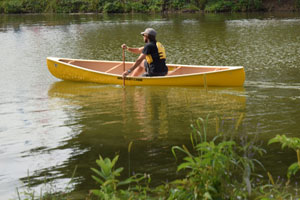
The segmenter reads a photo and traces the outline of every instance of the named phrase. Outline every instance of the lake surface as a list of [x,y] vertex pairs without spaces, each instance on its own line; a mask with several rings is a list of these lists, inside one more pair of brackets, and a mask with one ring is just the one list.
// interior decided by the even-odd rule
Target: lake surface
[[[64,188],[72,175],[74,168],[78,167],[74,179],[73,192],[79,198],[83,198],[89,190],[96,187],[90,167],[96,167],[95,161],[99,155],[111,158],[117,154],[121,155],[117,166],[125,166],[124,177],[133,172],[151,173],[153,185],[176,178],[176,162],[170,150],[173,145],[189,144],[190,125],[199,117],[205,118],[209,113],[209,136],[215,136],[215,117],[219,116],[222,120],[224,132],[233,132],[236,121],[243,115],[242,125],[237,137],[254,137],[268,152],[262,160],[266,167],[279,176],[285,176],[286,168],[297,159],[292,151],[281,151],[279,145],[267,146],[266,142],[277,134],[284,134],[295,137],[300,135],[300,15],[295,13],[254,13],[250,14],[214,14],[130,15],[0,15],[0,199],[16,198],[16,188],[28,184],[27,177],[33,186],[41,187],[47,178],[57,190]],[[158,31],[158,39],[166,47],[168,63],[181,64],[214,65],[245,66],[246,82],[243,88],[210,88],[206,89],[199,87],[125,87],[87,83],[66,82],[56,79],[47,71],[46,56],[73,58],[111,60],[122,60],[122,52],[120,45],[124,43],[131,47],[143,47],[143,40],[139,33],[147,27],[152,27]],[[126,61],[136,60],[136,55],[126,53]],[[129,142],[133,142],[130,157],[127,150]]]

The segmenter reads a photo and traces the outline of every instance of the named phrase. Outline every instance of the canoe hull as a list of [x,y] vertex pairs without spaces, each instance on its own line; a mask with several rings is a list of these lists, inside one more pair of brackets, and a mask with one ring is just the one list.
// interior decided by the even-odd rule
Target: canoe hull
[[[243,86],[245,79],[245,73],[243,67],[237,67],[231,68],[228,70],[220,71],[204,73],[200,73],[183,75],[169,76],[157,77],[126,77],[125,82],[126,85],[137,85],[144,86],[149,85],[172,86],[205,86],[236,87]],[[123,79],[121,75],[105,73],[90,69],[86,69],[79,66],[76,66],[68,63],[62,62],[57,58],[47,58],[47,64],[48,68],[52,75],[59,79],[66,80],[74,81],[91,82],[105,84],[112,84],[123,85]],[[110,62],[116,64],[121,62]],[[131,65],[134,63],[127,63],[127,65]],[[174,66],[176,67],[178,65],[171,65]],[[104,62],[108,62],[110,61],[102,61]]]

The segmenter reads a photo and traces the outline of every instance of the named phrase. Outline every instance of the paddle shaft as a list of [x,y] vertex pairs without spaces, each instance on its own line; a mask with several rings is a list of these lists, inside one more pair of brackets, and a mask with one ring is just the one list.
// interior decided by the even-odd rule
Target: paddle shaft
[[[123,72],[125,72],[125,50],[123,47],[123,54],[122,52],[123,60]],[[125,86],[125,81],[126,77],[123,77],[123,86]]]

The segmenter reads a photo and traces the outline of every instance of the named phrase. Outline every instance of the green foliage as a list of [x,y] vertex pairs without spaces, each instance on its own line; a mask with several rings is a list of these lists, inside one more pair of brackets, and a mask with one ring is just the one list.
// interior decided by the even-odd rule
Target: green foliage
[[300,0],[295,0],[295,6],[297,10],[300,10]]
[[183,12],[195,12],[200,10],[196,5],[192,4],[189,4],[185,5],[182,9]]
[[23,2],[18,0],[12,0],[10,1],[3,1],[2,5],[3,7],[4,13],[19,13],[23,12]]
[[131,5],[131,11],[134,12],[142,12],[146,11],[146,7],[142,2],[136,1],[138,2],[132,2]]
[[[193,130],[190,137],[191,139],[194,155],[183,145],[182,147],[176,146],[172,148],[172,152],[176,159],[175,149],[188,155],[184,159],[185,162],[181,163],[178,167],[178,171],[183,170],[189,170],[185,180],[179,181],[175,181],[174,183],[177,189],[176,193],[177,195],[182,193],[195,199],[198,197],[205,199],[226,199],[233,196],[246,197],[251,194],[251,186],[250,181],[252,173],[255,169],[255,163],[261,163],[253,158],[244,157],[245,153],[251,148],[261,154],[265,151],[260,148],[252,148],[250,143],[244,146],[240,146],[235,142],[231,140],[226,140],[221,133],[215,137],[209,142],[207,138],[207,128],[208,117],[205,121],[200,117],[196,122],[195,126],[192,126]],[[243,174],[243,178],[238,178],[238,174]],[[237,126],[241,122],[237,122]]]
[[207,5],[207,0],[199,0],[198,3],[198,7],[202,10],[204,10],[206,3]]
[[[123,181],[120,181],[118,178],[123,170],[123,168],[119,168],[115,169],[115,166],[119,156],[115,156],[112,161],[108,158],[103,159],[100,155],[99,159],[95,161],[100,169],[92,168],[91,169],[97,176],[93,175],[92,178],[100,185],[100,189],[95,189],[91,190],[92,194],[93,194],[101,199],[105,200],[120,199],[131,199],[135,197],[133,196],[139,195],[140,197],[147,196],[147,192],[149,189],[148,185],[144,186],[139,183],[143,180],[147,180],[147,184],[151,180],[149,176],[138,174],[134,175]],[[119,189],[120,186],[128,186],[127,190]],[[134,187],[130,187],[130,184],[135,184]]]
[[107,2],[104,4],[103,11],[105,13],[120,13],[124,11],[122,10],[124,10],[122,5],[119,1],[115,1],[113,2]]
[[[0,0],[0,13],[41,13],[45,12],[66,13],[91,12],[117,13],[130,12],[139,12],[143,13],[148,12],[158,12],[171,10],[187,12],[193,12],[201,10],[208,12],[242,11],[252,11],[261,10],[263,5],[261,0],[47,0],[43,1],[35,0]],[[295,7],[300,9],[300,0],[295,0]]]
[[290,180],[291,176],[296,174],[299,171],[300,167],[300,138],[293,137],[291,138],[284,135],[275,135],[277,136],[271,139],[270,139],[268,144],[278,143],[282,143],[281,144],[282,149],[286,147],[293,149],[296,152],[297,156],[297,162],[294,163],[289,166],[287,174],[288,179]]
[[174,0],[170,2],[170,8],[174,10],[179,10],[183,8],[185,6],[186,2],[185,0]]
[[208,12],[221,12],[230,11],[232,9],[233,3],[234,2],[228,1],[223,0],[221,1],[217,1],[209,4],[205,7],[205,11]]
[[300,149],[300,138],[295,138],[297,137],[290,138],[284,135],[275,135],[277,136],[269,140],[268,144],[276,143],[280,143],[282,144],[282,148],[283,148],[287,147],[292,149],[296,151],[298,150],[296,149]]
[[59,0],[61,1],[57,1],[56,10],[56,12],[61,13],[69,13],[82,12],[86,11],[87,8],[89,3],[87,0]]
[[159,12],[163,11],[164,3],[164,1],[162,0],[150,0],[149,3],[149,11],[154,12]]
[[203,9],[207,12],[220,12],[239,11],[258,11],[263,9],[263,7],[262,0],[208,0],[207,4],[205,5],[205,9]]

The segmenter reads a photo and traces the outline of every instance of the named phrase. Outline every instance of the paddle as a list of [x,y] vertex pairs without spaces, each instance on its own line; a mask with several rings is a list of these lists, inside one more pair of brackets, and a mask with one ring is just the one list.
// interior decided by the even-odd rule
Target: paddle
[[[123,60],[123,72],[125,72],[125,50],[123,47],[123,54],[122,52]],[[127,78],[123,76],[123,86],[125,86],[125,78]]]

